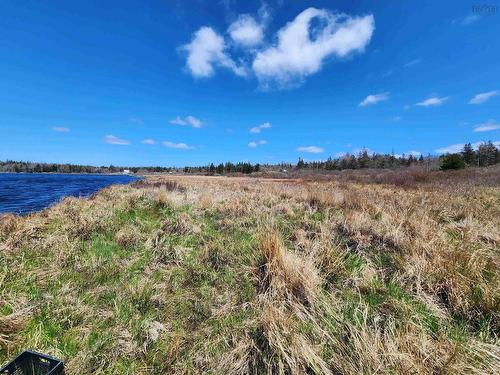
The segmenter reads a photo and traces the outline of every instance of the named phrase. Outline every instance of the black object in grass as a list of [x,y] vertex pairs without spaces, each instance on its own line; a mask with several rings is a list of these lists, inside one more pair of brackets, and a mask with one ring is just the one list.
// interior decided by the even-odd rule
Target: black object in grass
[[28,350],[26,350],[17,356],[16,358],[0,369],[0,375],[64,375],[64,365],[62,361],[47,355]]

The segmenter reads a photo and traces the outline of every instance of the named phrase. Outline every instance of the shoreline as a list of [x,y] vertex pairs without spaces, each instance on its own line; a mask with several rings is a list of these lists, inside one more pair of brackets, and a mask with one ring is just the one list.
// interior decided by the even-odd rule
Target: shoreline
[[[91,182],[89,178],[94,173],[20,173],[9,173],[9,175],[20,176],[21,185],[20,189],[27,191],[33,191],[30,196],[22,192],[14,196],[14,199],[10,201],[5,198],[0,206],[0,217],[4,215],[11,215],[23,217],[42,212],[58,204],[65,199],[70,197],[87,199],[98,193],[104,189],[114,186],[125,185],[129,185],[135,182],[143,180],[144,176],[137,176],[118,174],[96,174],[102,178],[99,184],[97,181]],[[22,177],[30,175],[62,176],[58,187],[54,187],[54,182],[44,183],[37,183],[32,181],[27,177],[23,179]],[[4,189],[6,194],[12,194],[12,185],[10,189],[8,184],[3,186],[1,176],[7,175],[4,173],[0,175],[0,199]],[[72,183],[66,183],[69,176],[76,177],[77,181],[73,178]],[[13,177],[10,184],[14,181],[19,181]],[[120,176],[126,179],[123,181],[119,180]],[[81,181],[78,181],[78,176],[81,176]],[[57,178],[51,179],[57,182]]]

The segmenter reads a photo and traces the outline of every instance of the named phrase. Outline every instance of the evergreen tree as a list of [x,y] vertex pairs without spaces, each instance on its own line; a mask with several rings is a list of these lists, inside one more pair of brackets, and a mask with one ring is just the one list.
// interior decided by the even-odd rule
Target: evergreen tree
[[443,170],[450,170],[461,169],[465,167],[465,163],[463,158],[461,154],[446,154],[446,155],[442,157],[441,168]]
[[358,158],[358,164],[359,168],[367,168],[370,161],[370,157],[366,149],[363,150],[363,151],[359,153]]
[[217,174],[223,174],[224,172],[224,166],[221,162],[220,165],[219,163],[216,169]]
[[468,144],[465,144],[463,149],[462,154],[464,160],[467,165],[473,165],[475,161],[475,153],[471,143],[466,143]]

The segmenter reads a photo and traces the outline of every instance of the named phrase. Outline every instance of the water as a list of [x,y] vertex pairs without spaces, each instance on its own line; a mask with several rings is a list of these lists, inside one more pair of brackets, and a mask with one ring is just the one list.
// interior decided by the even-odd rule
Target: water
[[114,184],[125,184],[139,179],[133,176],[121,175],[75,174],[50,174],[0,173],[0,213],[9,213],[24,214],[43,209],[59,201],[66,196],[85,197],[107,186]]

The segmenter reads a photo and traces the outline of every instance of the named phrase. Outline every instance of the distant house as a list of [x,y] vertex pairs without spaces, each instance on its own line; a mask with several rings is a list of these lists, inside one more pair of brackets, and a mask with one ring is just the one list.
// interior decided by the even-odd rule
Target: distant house
[[122,173],[125,174],[130,174],[130,170],[126,169],[124,169]]

